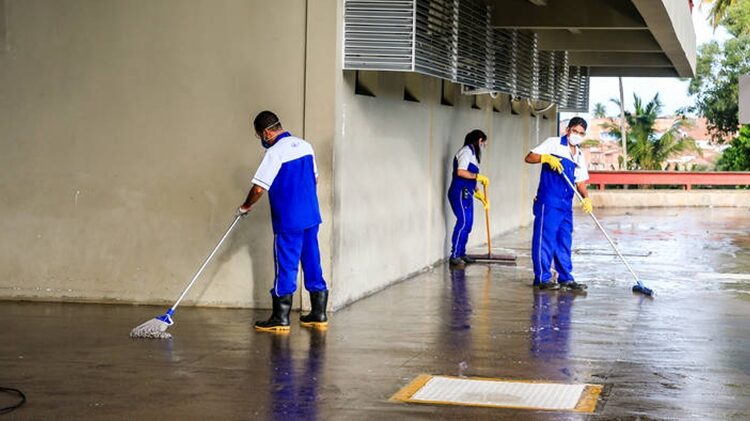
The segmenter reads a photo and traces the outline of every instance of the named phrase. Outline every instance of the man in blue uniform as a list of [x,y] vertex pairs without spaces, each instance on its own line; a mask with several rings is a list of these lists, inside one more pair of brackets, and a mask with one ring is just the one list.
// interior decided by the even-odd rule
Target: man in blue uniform
[[317,235],[321,219],[316,189],[317,171],[314,152],[310,144],[284,130],[277,116],[268,110],[257,115],[254,121],[255,133],[267,151],[252,181],[253,185],[245,201],[237,211],[246,214],[267,190],[269,197],[274,235],[274,251],[275,273],[274,286],[270,291],[273,304],[272,316],[267,320],[255,322],[255,327],[257,331],[289,332],[289,315],[292,304],[292,296],[296,289],[296,279],[300,262],[304,273],[304,284],[310,295],[312,309],[310,314],[299,317],[303,327],[327,328],[326,308],[328,296],[328,289],[322,273]]
[[[570,121],[563,137],[550,137],[528,153],[524,161],[531,164],[543,163],[537,195],[533,203],[534,220],[532,246],[532,259],[534,274],[534,286],[542,290],[559,289],[574,291],[586,290],[586,285],[578,283],[574,280],[571,255],[573,222],[572,202],[574,193],[563,176],[563,173],[573,183],[583,198],[582,209],[588,214],[594,209],[589,198],[585,182],[589,178],[584,157],[579,147],[587,128],[586,120],[575,116]],[[551,266],[553,262],[558,275],[557,283],[552,282]]]
[[452,180],[448,192],[448,199],[452,210],[457,220],[451,237],[452,247],[449,262],[451,269],[463,269],[466,263],[470,263],[474,261],[466,255],[466,246],[473,223],[473,198],[477,198],[483,205],[485,209],[489,209],[489,203],[482,193],[478,188],[477,181],[485,186],[489,185],[489,179],[479,173],[479,167],[482,151],[488,139],[485,133],[478,129],[470,132],[465,136],[464,146],[454,156],[452,171]]

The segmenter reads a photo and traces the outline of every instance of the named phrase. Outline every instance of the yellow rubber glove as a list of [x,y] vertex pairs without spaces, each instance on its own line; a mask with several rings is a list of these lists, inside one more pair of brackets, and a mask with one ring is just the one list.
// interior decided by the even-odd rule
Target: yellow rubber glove
[[482,192],[478,190],[475,190],[474,195],[474,197],[482,203],[485,210],[489,210],[490,207],[489,202]]
[[559,173],[563,173],[563,167],[561,163],[561,159],[551,155],[547,154],[541,156],[541,163],[549,165],[551,169],[556,171]]
[[593,205],[591,199],[587,197],[582,200],[581,205],[582,209],[585,213],[590,214],[593,210]]
[[489,178],[483,175],[479,174],[477,174],[476,178],[477,182],[478,182],[484,185],[484,187],[488,187],[490,183],[490,182]]

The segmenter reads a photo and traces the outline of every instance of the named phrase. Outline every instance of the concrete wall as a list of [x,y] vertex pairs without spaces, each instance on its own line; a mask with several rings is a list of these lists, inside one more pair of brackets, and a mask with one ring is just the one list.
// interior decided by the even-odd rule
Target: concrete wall
[[670,0],[661,0],[667,12],[675,37],[679,43],[682,50],[681,58],[685,60],[694,75],[697,57],[695,28],[694,28],[690,9],[687,5],[688,2],[682,2]]
[[[346,72],[340,81],[338,105],[339,126],[334,153],[335,218],[333,273],[335,277],[334,306],[341,306],[427,267],[446,257],[450,248],[450,235],[455,221],[446,199],[453,156],[462,145],[465,134],[476,127],[488,133],[489,143],[481,164],[481,172],[489,176],[492,182],[490,188],[492,232],[496,234],[530,222],[532,216],[530,209],[539,170],[522,162],[527,151],[540,140],[555,133],[554,109],[548,119],[531,118],[527,107],[519,107],[519,115],[512,115],[507,95],[494,100],[495,112],[487,94],[478,98],[480,109],[471,108],[474,97],[457,95],[455,106],[440,105],[440,80],[420,76],[412,87],[420,103],[403,100],[406,75],[399,73],[360,74],[360,80],[366,79],[375,97],[355,95],[356,72]],[[469,247],[486,244],[484,211],[477,205]]]
[[750,207],[750,190],[693,190],[689,191],[679,190],[608,190],[602,191],[590,190],[590,195],[595,208],[600,207]]
[[[455,106],[440,105],[440,80],[394,73],[374,75],[376,98],[354,94],[354,74],[341,72],[341,1],[170,1],[148,2],[115,0],[39,1],[4,0],[0,12],[4,26],[0,63],[0,209],[0,299],[172,303],[230,222],[264,153],[252,135],[250,118],[263,108],[277,111],[287,129],[308,139],[315,147],[320,172],[319,193],[324,222],[320,234],[324,271],[332,290],[331,306],[340,307],[439,261],[447,255],[454,220],[446,200],[452,158],[469,129],[482,128],[491,138],[481,170],[491,178],[492,230],[495,235],[528,222],[539,169],[521,163],[528,148],[555,131],[554,113],[534,118],[522,103],[512,115],[508,98],[479,97],[473,109],[473,97],[457,95]],[[188,296],[185,304],[266,308],[273,275],[272,240],[268,202],[264,199],[240,225]],[[478,207],[470,247],[485,243],[484,214]],[[421,103],[403,101],[404,82],[408,78]]]
[[[292,132],[301,133],[305,125],[319,148],[322,177],[329,177],[333,127],[315,126],[320,108],[305,116],[306,25],[306,1],[227,1],[9,0],[3,1],[4,45],[0,52],[0,222],[0,297],[9,298],[109,301],[172,302],[226,228],[247,191],[249,181],[263,153],[252,133],[249,118],[264,108],[275,110]],[[187,303],[235,306],[266,306],[273,273],[268,205],[265,199],[241,225],[188,297]],[[311,38],[319,41],[332,31],[311,25]],[[330,198],[323,203],[330,215]],[[331,66],[313,72],[332,72]]]

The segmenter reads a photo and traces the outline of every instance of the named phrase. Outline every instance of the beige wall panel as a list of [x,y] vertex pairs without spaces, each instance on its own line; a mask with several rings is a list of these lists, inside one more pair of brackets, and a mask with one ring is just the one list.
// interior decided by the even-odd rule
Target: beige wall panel
[[[480,99],[481,110],[471,109],[472,97],[462,96],[454,107],[440,105],[440,81],[422,76],[421,103],[403,101],[404,74],[380,73],[375,98],[354,94],[354,72],[346,72],[341,82],[339,97],[339,132],[334,154],[336,224],[334,236],[336,287],[333,293],[336,308],[369,294],[425,268],[446,257],[450,248],[450,235],[455,221],[446,198],[453,156],[462,145],[465,134],[476,127],[484,130],[490,139],[480,167],[493,181],[490,187],[492,231],[494,235],[531,222],[531,204],[539,170],[523,163],[523,158],[531,145],[554,133],[554,120],[539,119],[539,128],[525,108],[520,115],[511,115],[508,109],[496,114],[486,99]],[[476,206],[469,248],[486,245],[484,214],[481,206]]]
[[[341,72],[337,62],[338,28],[337,24],[338,2],[330,1],[308,1],[307,20],[307,41],[305,79],[305,106],[304,113],[305,137],[315,148],[319,175],[318,194],[323,220],[319,233],[319,240],[324,277],[332,291],[336,290],[335,279],[332,273],[332,261],[333,257],[331,241],[335,218],[333,207],[334,186],[333,181],[333,149],[336,123],[335,110],[335,87],[336,75]],[[308,294],[301,294],[305,309],[309,307]],[[302,280],[300,275],[299,291],[304,291]]]
[[[0,212],[0,297],[108,301],[172,302],[231,221],[263,152],[250,130],[250,116],[265,108],[276,111],[290,131],[302,134],[305,55],[305,1],[55,1],[5,0],[6,47],[0,52]],[[273,278],[272,239],[267,200],[263,200],[232,236],[186,301],[212,305],[269,306],[268,293]]]

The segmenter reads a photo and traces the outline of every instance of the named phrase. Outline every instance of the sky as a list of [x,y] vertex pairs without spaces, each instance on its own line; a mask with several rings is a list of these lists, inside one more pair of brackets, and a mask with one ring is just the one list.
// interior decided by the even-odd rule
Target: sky
[[[658,91],[661,100],[664,105],[662,111],[662,115],[673,114],[676,110],[687,106],[694,105],[694,101],[688,94],[689,79],[667,78],[623,78],[623,86],[626,111],[633,109],[633,94],[635,93],[645,101],[650,101]],[[590,95],[589,110],[593,109],[594,104],[601,103],[607,107],[607,116],[619,116],[619,108],[609,100],[613,98],[619,98],[619,90],[618,77],[591,77],[590,82]],[[696,32],[696,46],[700,45],[714,39],[720,42],[731,37],[721,26],[714,31],[708,20],[709,6],[697,7],[693,9],[692,21]],[[590,113],[561,113],[561,119],[566,119],[576,115],[591,119]]]

